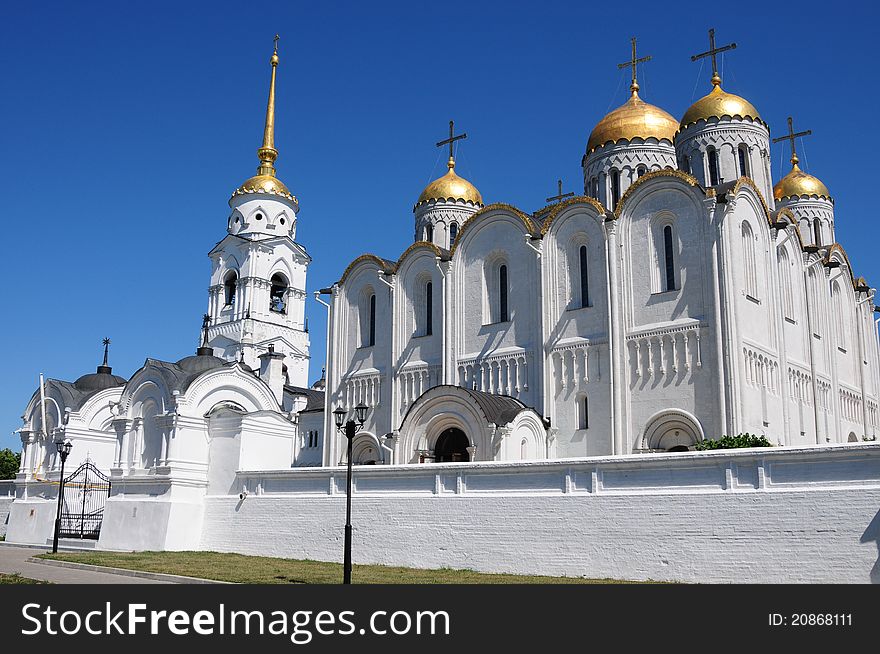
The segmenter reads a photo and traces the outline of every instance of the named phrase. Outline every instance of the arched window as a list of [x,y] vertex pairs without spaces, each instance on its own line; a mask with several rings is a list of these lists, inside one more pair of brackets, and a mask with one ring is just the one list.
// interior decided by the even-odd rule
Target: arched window
[[756,262],[755,257],[755,239],[751,227],[747,221],[743,221],[741,228],[742,232],[742,240],[744,271],[744,282],[746,294],[754,299],[758,299]]
[[718,154],[714,147],[707,150],[709,177],[709,183],[711,187],[719,184],[719,177]]
[[639,165],[637,169],[637,177],[639,178],[645,174],[647,173],[647,167],[643,165]]
[[739,169],[740,176],[749,176],[748,161],[748,149],[746,145],[742,144],[737,149]]
[[523,460],[528,458],[528,447],[527,439],[523,438],[520,445],[520,459]]
[[612,211],[616,206],[620,198],[620,173],[615,169],[611,169],[610,174],[611,207]]
[[821,221],[816,217],[813,221],[814,235],[814,245],[820,246],[822,245],[821,228]]
[[288,289],[288,284],[286,279],[281,273],[275,273],[271,279],[270,302],[270,311],[278,313],[286,313],[286,297]]
[[432,335],[433,307],[433,287],[432,282],[428,281],[426,285],[425,292],[425,335]]
[[431,225],[427,225],[425,231],[425,240],[428,242],[433,242],[433,237],[434,233],[433,226]]
[[832,286],[832,303],[833,309],[837,318],[833,321],[835,326],[835,335],[837,342],[837,347],[841,350],[846,351],[847,347],[847,340],[846,336],[847,328],[847,317],[846,308],[843,302],[843,298],[839,284],[835,281]]
[[369,299],[369,314],[368,337],[368,346],[375,346],[376,313],[376,298],[375,294],[372,294]]
[[235,271],[229,271],[225,277],[224,282],[224,290],[225,306],[230,306],[234,304],[237,282],[237,275]]
[[581,308],[590,306],[588,275],[587,246],[583,245],[578,248],[579,263],[579,274],[580,306]]
[[779,250],[778,262],[779,272],[779,279],[781,288],[783,315],[790,320],[794,321],[793,293],[792,286],[791,263],[786,249],[783,248]]
[[589,406],[587,394],[585,394],[578,396],[576,411],[578,425],[577,429],[584,430],[589,428]]
[[457,236],[458,230],[458,226],[456,222],[452,222],[449,227],[449,244],[450,248],[451,248]]
[[666,225],[663,229],[664,267],[664,279],[665,283],[663,291],[671,291],[676,289],[675,278],[675,260],[674,245],[673,230],[671,225]]
[[680,166],[681,170],[686,173],[691,174],[690,157],[686,154],[681,157]]
[[499,322],[508,322],[508,270],[506,265],[501,265],[499,269]]
[[599,181],[598,177],[593,177],[591,181],[591,196],[596,199],[600,198],[599,197]]

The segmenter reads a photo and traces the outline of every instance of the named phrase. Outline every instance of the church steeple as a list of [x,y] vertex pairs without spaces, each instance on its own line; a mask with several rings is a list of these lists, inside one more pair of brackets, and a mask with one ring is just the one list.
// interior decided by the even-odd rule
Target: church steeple
[[257,173],[259,175],[275,175],[274,163],[277,157],[278,153],[274,145],[275,99],[276,70],[279,62],[277,47],[279,37],[276,33],[274,40],[274,51],[270,61],[272,69],[262,146],[258,150],[258,155],[260,162]]
[[271,76],[262,143],[261,147],[256,151],[260,162],[255,176],[247,180],[233,193],[232,198],[242,195],[251,194],[269,194],[285,198],[294,204],[294,212],[298,211],[298,204],[296,198],[289,190],[276,176],[275,162],[279,154],[274,144],[275,129],[275,113],[276,73],[279,60],[277,49],[279,37],[276,33],[273,53],[270,59],[271,69]]

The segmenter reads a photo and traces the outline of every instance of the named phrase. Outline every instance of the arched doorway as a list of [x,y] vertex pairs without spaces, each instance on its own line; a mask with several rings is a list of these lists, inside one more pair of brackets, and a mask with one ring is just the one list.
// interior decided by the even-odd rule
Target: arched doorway
[[672,409],[659,412],[649,419],[643,437],[643,450],[676,452],[687,451],[704,438],[702,429],[695,417],[682,410]]
[[438,463],[447,462],[470,462],[470,455],[467,449],[470,445],[470,441],[462,430],[457,428],[449,428],[441,433],[436,442],[434,449],[434,461]]

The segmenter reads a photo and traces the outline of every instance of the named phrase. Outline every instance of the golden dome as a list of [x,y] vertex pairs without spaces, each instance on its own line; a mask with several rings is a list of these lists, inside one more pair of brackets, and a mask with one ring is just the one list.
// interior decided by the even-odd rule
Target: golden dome
[[467,180],[457,175],[454,170],[455,162],[451,157],[447,165],[449,169],[445,175],[433,181],[426,187],[417,200],[416,207],[430,201],[454,201],[458,200],[470,203],[482,207],[483,203],[480,192]]
[[280,196],[292,201],[296,202],[296,199],[282,182],[273,175],[265,174],[259,174],[250,178],[234,191],[232,197],[246,194],[257,193],[266,193]]
[[791,197],[816,197],[830,200],[831,196],[826,186],[817,178],[802,171],[798,166],[797,157],[793,158],[791,171],[774,185],[773,192],[776,201]]
[[726,116],[732,117],[749,118],[755,120],[762,120],[756,108],[746,100],[736,95],[725,92],[720,85],[720,79],[715,83],[717,78],[713,78],[714,88],[710,93],[693,104],[686,112],[680,123],[681,129],[702,119],[719,118]]
[[645,102],[638,96],[638,86],[634,85],[630,99],[624,104],[608,114],[598,123],[589,136],[587,147],[587,154],[608,143],[616,143],[623,140],[629,141],[635,138],[665,140],[671,143],[678,128],[678,123],[672,116],[660,108]]

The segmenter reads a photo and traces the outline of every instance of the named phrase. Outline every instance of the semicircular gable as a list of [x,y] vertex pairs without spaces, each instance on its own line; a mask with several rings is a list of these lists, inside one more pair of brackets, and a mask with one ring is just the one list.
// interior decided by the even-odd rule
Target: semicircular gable
[[743,188],[749,188],[754,192],[758,199],[769,224],[771,216],[769,208],[763,194],[755,182],[750,178],[746,176],[741,176],[735,183],[731,192],[736,197]]
[[624,209],[633,196],[637,194],[641,188],[659,179],[663,179],[676,180],[686,186],[703,190],[700,186],[697,179],[691,175],[678,170],[665,168],[660,170],[650,172],[643,175],[636,180],[624,193],[613,212],[609,212],[613,218],[619,218],[622,214]]
[[178,407],[182,410],[187,410],[203,415],[220,402],[233,402],[243,407],[247,413],[258,411],[279,411],[278,403],[272,391],[264,381],[236,366],[226,366],[206,371],[197,377],[190,385],[178,402]]
[[350,263],[345,270],[337,283],[341,285],[352,272],[356,268],[361,264],[365,262],[370,262],[376,265],[377,269],[387,273],[394,273],[394,265],[391,263],[375,255],[367,253],[359,256]]
[[853,288],[856,288],[856,279],[850,262],[847,254],[843,246],[838,243],[833,243],[828,249],[822,263],[828,264],[828,262],[835,261],[840,264],[845,266],[849,273]]
[[570,210],[575,210],[581,208],[586,209],[588,214],[593,214],[596,219],[603,220],[606,215],[606,211],[603,205],[593,198],[585,196],[578,196],[557,204],[553,207],[544,220],[541,227],[541,234],[546,235],[557,221],[561,222],[563,217],[575,212]]
[[531,217],[512,205],[500,203],[494,203],[483,208],[475,213],[466,220],[459,231],[450,253],[451,258],[468,238],[468,234],[472,234],[477,226],[495,218],[502,217],[511,220],[523,228],[524,233],[536,237],[540,237],[541,233],[538,225]]

